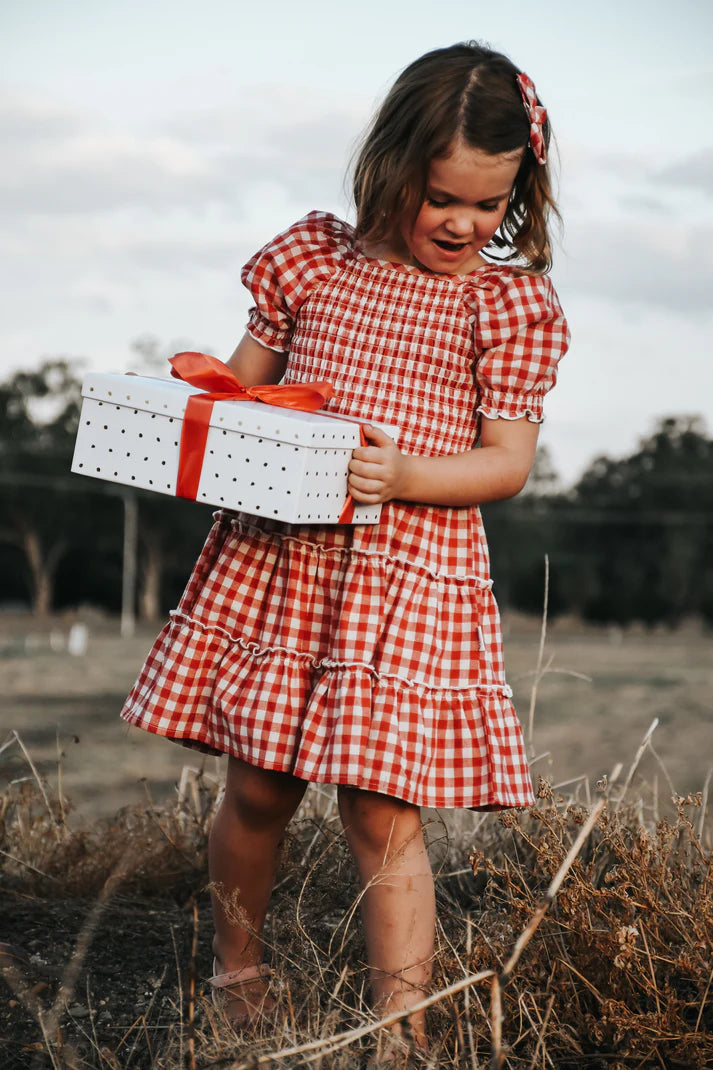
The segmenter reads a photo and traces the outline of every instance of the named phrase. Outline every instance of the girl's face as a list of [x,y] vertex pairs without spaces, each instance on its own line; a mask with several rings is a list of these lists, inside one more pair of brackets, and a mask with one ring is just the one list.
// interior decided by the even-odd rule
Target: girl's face
[[451,274],[465,274],[486,262],[479,254],[492,238],[503,220],[524,150],[494,155],[457,143],[448,157],[434,158],[430,164],[426,197],[411,230],[406,223],[401,225],[401,236],[413,260],[432,272]]

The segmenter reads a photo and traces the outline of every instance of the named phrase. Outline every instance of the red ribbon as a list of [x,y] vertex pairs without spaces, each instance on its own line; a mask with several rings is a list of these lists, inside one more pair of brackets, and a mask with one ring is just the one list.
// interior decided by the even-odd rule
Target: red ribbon
[[[213,406],[216,401],[231,400],[251,400],[295,410],[311,412],[319,410],[334,394],[332,386],[324,381],[310,383],[243,386],[226,364],[211,355],[195,352],[182,352],[169,359],[174,376],[206,392],[189,396],[184,416],[181,438],[176,492],[176,496],[195,500],[198,491]],[[354,504],[349,494],[338,523],[349,523],[353,520]],[[360,427],[360,437],[363,445],[366,441]]]
[[[338,523],[343,524],[349,524],[353,522],[355,505],[352,495],[348,493],[346,501],[338,519]],[[364,431],[363,426],[359,425],[360,444],[367,447],[368,443]]]

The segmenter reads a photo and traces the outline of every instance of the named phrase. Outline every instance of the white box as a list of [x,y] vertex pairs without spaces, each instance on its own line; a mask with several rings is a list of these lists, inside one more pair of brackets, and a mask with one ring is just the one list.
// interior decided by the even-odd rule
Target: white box
[[[214,403],[196,501],[293,523],[308,524],[336,524],[346,501],[348,466],[353,449],[360,445],[359,423],[373,423],[395,439],[398,431],[393,426],[318,412],[309,413],[251,401],[219,401]],[[72,466],[76,473],[175,496],[183,416],[189,396],[202,391],[177,380],[111,374],[89,373],[82,383],[83,401]],[[355,504],[353,524],[372,524],[378,522],[381,506]]]

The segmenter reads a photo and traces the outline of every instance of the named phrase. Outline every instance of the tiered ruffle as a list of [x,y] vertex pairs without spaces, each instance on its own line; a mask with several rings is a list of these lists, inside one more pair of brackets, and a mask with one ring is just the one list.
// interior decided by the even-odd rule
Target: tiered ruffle
[[129,723],[203,749],[230,754],[260,767],[285,771],[312,782],[347,784],[428,806],[489,808],[528,805],[532,792],[520,727],[502,674],[497,613],[487,578],[434,575],[425,567],[383,554],[371,554],[343,545],[343,531],[335,528],[335,544],[304,529],[264,530],[223,515],[216,523],[176,613],[156,641],[122,714]]

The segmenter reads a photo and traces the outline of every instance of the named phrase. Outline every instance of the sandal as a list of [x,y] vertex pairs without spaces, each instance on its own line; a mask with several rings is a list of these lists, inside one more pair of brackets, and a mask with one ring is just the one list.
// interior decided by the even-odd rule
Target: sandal
[[232,1026],[239,1028],[259,1020],[274,1007],[276,1002],[269,991],[273,971],[267,963],[244,967],[234,971],[218,973],[218,960],[214,957],[213,964],[214,975],[207,980],[212,987],[212,1001],[215,1007],[223,1012]]

